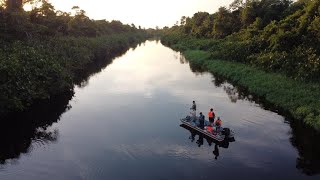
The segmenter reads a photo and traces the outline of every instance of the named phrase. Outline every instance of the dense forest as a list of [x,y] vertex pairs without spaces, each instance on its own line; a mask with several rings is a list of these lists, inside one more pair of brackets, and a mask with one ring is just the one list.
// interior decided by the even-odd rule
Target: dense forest
[[[166,27],[166,32],[172,34],[163,39],[168,42],[174,42],[180,39],[187,38],[187,41],[192,41],[192,38],[203,39],[207,40],[199,43],[199,48],[211,51],[213,57],[218,58],[252,64],[265,69],[274,71],[283,72],[292,78],[314,81],[319,81],[320,67],[320,4],[320,0],[299,0],[295,2],[288,0],[235,0],[229,8],[221,7],[216,13],[212,14],[205,12],[198,12],[192,17],[182,17],[180,23],[169,29]],[[187,42],[186,44],[196,44]]]
[[162,43],[178,50],[183,51],[193,66],[200,66],[214,73],[225,76],[234,82],[249,89],[250,92],[264,98],[276,108],[288,112],[296,119],[302,119],[307,123],[320,130],[320,93],[319,89],[320,71],[320,0],[299,0],[295,1],[287,0],[236,0],[228,7],[221,7],[216,13],[199,12],[190,17],[184,17],[171,28],[165,27]]
[[[0,101],[0,116],[6,115],[12,111],[22,111],[29,107],[36,100],[50,99],[51,96],[61,93],[67,90],[70,91],[77,82],[79,76],[84,73],[89,64],[107,57],[111,58],[127,49],[132,45],[141,42],[147,38],[147,32],[139,27],[137,28],[134,24],[130,25],[123,24],[119,21],[93,20],[88,17],[85,11],[76,6],[72,8],[73,13],[69,13],[55,10],[54,6],[46,0],[7,0],[5,1],[0,1]],[[23,6],[27,4],[32,7],[30,11],[23,10]]]

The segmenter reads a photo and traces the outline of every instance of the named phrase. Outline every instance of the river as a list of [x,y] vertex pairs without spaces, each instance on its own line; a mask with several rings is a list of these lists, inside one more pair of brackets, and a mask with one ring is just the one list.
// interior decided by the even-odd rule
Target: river
[[[75,88],[75,95],[64,97],[51,105],[53,109],[38,108],[38,113],[31,113],[28,119],[39,119],[41,125],[22,123],[10,128],[2,127],[0,153],[0,180],[30,180],[41,179],[45,180],[108,179],[234,179],[267,179],[273,178],[300,179],[320,179],[320,149],[318,143],[318,136],[306,129],[273,111],[268,110],[253,97],[242,92],[227,82],[208,73],[201,73],[191,69],[188,63],[182,55],[164,46],[158,41],[147,41],[135,48],[129,50],[122,56],[114,59],[112,63]],[[190,130],[180,126],[179,119],[188,115],[192,100],[196,101],[198,110],[207,115],[208,110],[212,107],[218,116],[222,118],[224,126],[229,127],[235,131],[235,141],[222,146],[212,144],[198,135],[193,136]]]

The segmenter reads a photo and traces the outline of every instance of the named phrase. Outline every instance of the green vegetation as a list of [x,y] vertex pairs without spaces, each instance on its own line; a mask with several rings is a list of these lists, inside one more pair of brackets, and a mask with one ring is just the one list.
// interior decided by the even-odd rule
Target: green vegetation
[[306,81],[314,81],[318,82],[320,79],[320,33],[319,29],[320,25],[320,1],[316,0],[299,0],[293,3],[288,0],[248,0],[244,4],[242,0],[236,0],[228,9],[223,7],[217,12],[213,14],[202,12],[198,12],[191,18],[182,17],[180,25],[176,25],[171,28],[164,29],[166,34],[162,41],[166,44],[177,44],[178,40],[180,43],[205,44],[198,47],[204,50],[210,51],[213,58],[235,61],[250,64],[264,69],[268,71],[285,73],[289,77]]
[[79,78],[87,75],[86,69],[90,67],[90,64],[103,60],[108,61],[113,57],[126,50],[131,46],[140,42],[147,38],[147,32],[134,26],[124,25],[118,21],[109,22],[104,20],[95,21],[88,18],[83,10],[81,10],[77,7],[72,7],[76,14],[73,16],[64,12],[56,11],[52,5],[45,0],[29,0],[24,3],[34,3],[39,2],[38,6],[34,6],[32,10],[27,12],[22,9],[22,0],[8,0],[0,6],[0,93],[0,115],[5,115],[12,112],[25,110],[37,100],[50,99],[50,97],[63,92],[72,90],[75,83],[79,83]]
[[275,108],[282,109],[291,114],[296,119],[303,119],[307,124],[320,129],[320,97],[319,84],[309,84],[296,81],[277,73],[266,73],[266,72],[247,65],[235,62],[216,60],[212,60],[208,52],[197,50],[189,50],[184,52],[186,57],[190,62],[190,63],[197,66],[197,67],[225,77],[229,79],[240,86],[247,87],[249,92],[251,92],[260,97],[273,104]]
[[244,2],[240,0],[235,0],[228,9],[223,7],[213,14],[198,12],[192,18],[182,17],[180,25],[177,24],[171,28],[165,28],[162,43],[185,53],[192,65],[228,78],[239,85],[245,87],[251,92],[263,98],[278,108],[290,113],[296,119],[301,119],[307,124],[320,130],[320,93],[319,89],[320,71],[320,37],[319,30],[320,0],[300,0],[293,2],[286,0],[248,0]]

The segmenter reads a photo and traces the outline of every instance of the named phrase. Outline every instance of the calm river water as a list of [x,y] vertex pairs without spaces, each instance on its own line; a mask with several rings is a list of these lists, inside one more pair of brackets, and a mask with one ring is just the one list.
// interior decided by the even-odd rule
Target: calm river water
[[[192,71],[189,65],[181,54],[163,46],[159,41],[147,41],[134,49],[130,49],[122,56],[117,58],[109,65],[100,72],[93,75],[80,86],[76,87],[74,98],[62,100],[53,105],[54,110],[40,110],[42,120],[50,122],[39,125],[18,125],[11,129],[2,131],[0,154],[0,180],[32,180],[39,179],[43,180],[112,179],[116,180],[143,179],[256,179],[285,178],[290,179],[319,179],[320,165],[320,152],[318,136],[305,129],[276,113],[265,109],[254,101],[252,97],[244,95],[230,84],[207,73],[197,73]],[[186,116],[193,100],[197,103],[198,109],[207,115],[209,108],[213,107],[217,115],[221,117],[224,125],[234,130],[236,134],[235,141],[225,145],[217,145],[209,143],[198,135],[193,136],[190,130],[180,126],[179,119]],[[35,114],[28,118],[34,118],[39,119]]]

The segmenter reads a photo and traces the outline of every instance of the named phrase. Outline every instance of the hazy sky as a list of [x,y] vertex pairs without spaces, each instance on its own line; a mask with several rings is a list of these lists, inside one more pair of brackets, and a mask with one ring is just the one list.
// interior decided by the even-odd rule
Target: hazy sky
[[105,19],[109,21],[114,20],[119,20],[125,24],[129,24],[133,23],[137,26],[141,25],[143,27],[150,28],[148,27],[154,28],[157,26],[161,27],[166,26],[171,26],[183,16],[191,16],[195,13],[201,11],[205,11],[211,13],[216,12],[220,6],[227,6],[234,0],[48,0],[53,4],[57,10],[61,10],[69,12],[71,11],[71,7],[75,5],[86,11],[88,16],[93,19]]

